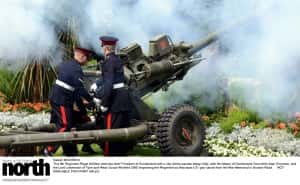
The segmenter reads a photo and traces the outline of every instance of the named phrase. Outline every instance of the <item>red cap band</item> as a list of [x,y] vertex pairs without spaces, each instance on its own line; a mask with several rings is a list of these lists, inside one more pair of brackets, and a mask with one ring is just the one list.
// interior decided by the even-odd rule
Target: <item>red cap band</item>
[[106,45],[112,45],[112,46],[116,45],[116,44],[118,40],[117,38],[109,36],[102,36],[101,38],[100,36],[101,44],[102,47]]

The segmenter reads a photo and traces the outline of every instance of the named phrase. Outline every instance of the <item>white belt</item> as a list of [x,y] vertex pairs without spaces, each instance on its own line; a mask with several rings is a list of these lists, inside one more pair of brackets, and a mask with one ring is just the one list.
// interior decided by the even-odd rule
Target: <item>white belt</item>
[[118,83],[113,85],[113,89],[118,89],[124,87],[124,83]]
[[66,89],[70,91],[74,91],[75,89],[75,88],[69,85],[62,81],[58,80],[57,79],[55,83],[57,83],[55,84]]

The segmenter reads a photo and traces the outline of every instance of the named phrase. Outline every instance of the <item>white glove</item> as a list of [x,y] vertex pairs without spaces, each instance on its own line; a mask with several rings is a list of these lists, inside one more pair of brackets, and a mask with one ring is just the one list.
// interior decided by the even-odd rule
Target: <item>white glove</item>
[[100,108],[102,112],[105,112],[109,109],[107,107],[101,106]]
[[101,105],[101,99],[95,98],[93,98],[93,102],[94,102],[96,107],[99,108]]
[[90,92],[96,92],[97,87],[98,88],[96,83],[93,83],[90,87]]

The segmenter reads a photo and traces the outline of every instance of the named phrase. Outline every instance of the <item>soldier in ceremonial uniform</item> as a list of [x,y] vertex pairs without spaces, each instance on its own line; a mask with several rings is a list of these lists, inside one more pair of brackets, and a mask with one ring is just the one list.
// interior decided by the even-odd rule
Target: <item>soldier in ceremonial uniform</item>
[[[83,98],[91,104],[93,104],[93,99],[86,90],[83,85],[83,72],[81,66],[87,63],[89,58],[93,53],[93,51],[78,47],[74,49],[74,59],[70,61],[62,63],[58,68],[58,77],[53,86],[50,93],[50,97],[49,97],[52,110],[51,111],[51,120],[54,121],[59,132],[70,131],[74,126],[73,113],[73,105],[75,101],[79,105],[79,109],[84,112],[83,106],[82,106],[80,98]],[[76,144],[70,142],[63,145],[64,155],[69,156],[77,156],[78,154]]]
[[[129,127],[129,113],[130,109],[129,93],[127,89],[124,84],[125,80],[123,68],[123,62],[120,57],[115,54],[115,49],[118,38],[108,36],[104,36],[99,38],[101,39],[103,52],[105,59],[101,65],[102,73],[103,93],[101,107],[100,107],[102,112],[105,116],[105,129],[124,128]],[[128,143],[120,142],[105,142],[103,147],[105,156],[120,156],[127,155],[128,149]]]

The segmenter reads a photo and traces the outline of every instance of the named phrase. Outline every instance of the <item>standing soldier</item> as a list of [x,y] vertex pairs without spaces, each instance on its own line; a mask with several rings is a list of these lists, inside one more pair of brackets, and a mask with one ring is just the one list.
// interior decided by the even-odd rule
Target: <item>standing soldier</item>
[[[83,85],[83,72],[81,66],[87,63],[89,58],[93,53],[92,51],[82,48],[78,47],[74,49],[74,60],[64,62],[59,66],[58,71],[59,69],[58,77],[53,86],[50,93],[50,102],[52,110],[51,111],[51,119],[55,122],[59,132],[70,131],[74,126],[73,119],[73,106],[74,102],[78,102],[78,98],[82,97],[86,100],[92,104],[93,100],[92,98],[85,89]],[[77,156],[78,154],[76,144],[72,143],[68,143],[63,145],[64,155],[69,156]],[[48,148],[49,152],[52,150]]]
[[[102,71],[103,93],[102,101],[101,106],[101,110],[105,116],[105,125],[106,129],[122,128],[129,127],[129,116],[130,106],[129,95],[128,91],[125,87],[125,80],[123,68],[123,62],[115,53],[116,44],[119,39],[112,37],[108,36],[99,37],[102,43],[103,52],[105,59],[101,66]],[[128,143],[120,142],[105,142],[103,147],[105,156],[118,156],[127,155],[128,149]]]

